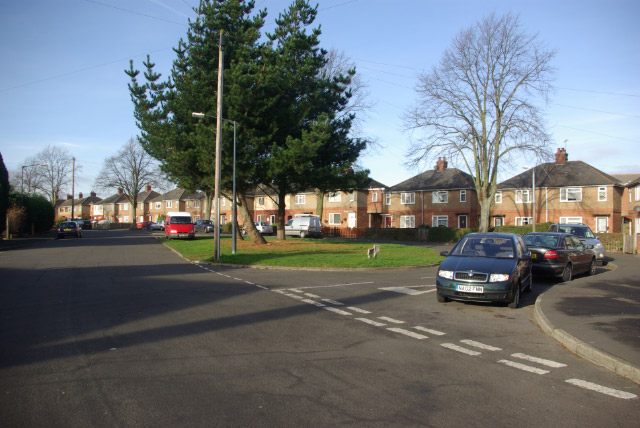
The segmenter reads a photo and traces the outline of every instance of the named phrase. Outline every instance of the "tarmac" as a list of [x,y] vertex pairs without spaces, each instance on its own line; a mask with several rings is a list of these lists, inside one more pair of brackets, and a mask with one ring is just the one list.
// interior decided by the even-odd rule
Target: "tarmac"
[[[595,364],[640,384],[640,256],[616,253],[607,253],[609,263],[605,269],[599,268],[595,276],[581,276],[567,283],[555,283],[537,297],[534,309],[534,318],[544,332],[553,337],[571,352]],[[0,240],[0,251],[17,250],[37,246],[57,238],[55,232],[34,237]],[[450,250],[452,244],[406,242],[406,244],[430,247],[437,251]]]

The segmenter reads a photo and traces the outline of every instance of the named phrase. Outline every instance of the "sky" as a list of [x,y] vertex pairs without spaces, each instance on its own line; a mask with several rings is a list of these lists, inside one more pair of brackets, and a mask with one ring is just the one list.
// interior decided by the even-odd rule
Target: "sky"
[[[318,0],[317,24],[321,25],[321,47],[341,52],[355,63],[357,71],[367,86],[370,108],[361,119],[362,134],[378,143],[360,159],[359,165],[370,170],[372,178],[390,187],[423,171],[406,167],[411,135],[406,132],[402,117],[417,100],[416,87],[419,75],[437,64],[457,33],[493,12],[499,15],[509,12],[517,14],[524,29],[558,52],[552,64],[555,69],[554,91],[543,109],[547,127],[553,139],[552,150],[566,148],[570,160],[581,160],[609,174],[640,173],[640,25],[640,0],[525,1],[469,0]],[[132,58],[138,70],[149,53],[157,71],[167,76],[175,56],[172,50],[186,34],[188,20],[199,0],[34,0],[30,1],[0,1],[0,152],[9,171],[19,170],[20,163],[50,145],[67,147],[82,169],[76,174],[75,193],[95,191],[95,180],[105,158],[113,155],[131,138],[138,134],[124,71]],[[275,29],[275,19],[293,0],[256,0],[257,9],[268,9],[265,32]],[[501,181],[518,174],[529,161],[524,158],[500,172]],[[435,159],[424,168],[432,169]],[[449,167],[465,168],[449,162]]]

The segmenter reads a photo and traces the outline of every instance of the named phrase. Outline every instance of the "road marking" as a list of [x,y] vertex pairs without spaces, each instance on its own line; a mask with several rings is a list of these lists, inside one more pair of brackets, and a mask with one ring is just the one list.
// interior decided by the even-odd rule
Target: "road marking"
[[399,320],[384,316],[379,317],[377,318],[380,319],[384,321],[386,321],[397,324],[403,324],[406,322]]
[[464,339],[466,340],[464,340],[459,341],[473,347],[490,351],[501,351],[502,349],[500,348],[484,344],[476,341]]
[[446,333],[439,331],[423,327],[419,326],[415,326],[414,329],[425,332],[435,335],[440,336],[446,335]]
[[482,354],[479,352],[467,349],[452,343],[442,343],[441,346],[459,352],[472,356],[477,356]]
[[541,375],[549,373],[549,371],[525,365],[520,363],[514,362],[507,360],[500,360],[497,362],[514,368],[515,368],[532,373]]
[[410,295],[418,295],[426,293],[432,290],[420,291],[418,291],[408,287],[385,287],[383,288],[378,288],[381,290],[389,291]]
[[287,291],[288,290],[282,289],[276,289],[271,291],[284,295],[288,294]]
[[292,289],[288,289],[291,291],[297,293],[304,293],[301,290],[293,288],[290,288]]
[[367,281],[369,282],[361,282],[353,283],[339,284],[331,285],[319,286],[299,287],[297,288],[301,290],[305,289],[320,288],[327,288],[338,287],[354,285],[371,284],[375,283],[371,281]]
[[352,315],[351,313],[335,308],[326,306],[322,308],[324,309],[341,315]]
[[349,307],[346,309],[349,309],[355,312],[361,313],[364,314],[370,314],[371,312],[366,310],[355,307]]
[[387,330],[402,334],[416,339],[427,339],[428,337],[411,331],[399,328],[387,328]]
[[314,294],[308,293],[304,293],[305,296],[312,298],[320,298],[320,296]]
[[627,399],[635,399],[639,397],[632,393],[617,390],[589,382],[577,379],[569,379],[564,382],[566,382],[578,386],[582,388],[598,392],[612,396],[618,398]]
[[620,301],[620,302],[633,304],[638,305],[640,305],[640,302],[635,301],[627,298],[621,297],[618,297],[614,298],[611,299],[615,300]]
[[344,304],[340,302],[330,299],[321,299],[322,301],[335,305],[340,306],[344,306]]
[[544,365],[549,367],[556,368],[566,367],[567,365],[562,363],[531,356],[524,354],[520,353],[516,353],[511,355],[512,357],[517,358]]
[[377,327],[381,327],[386,325],[386,324],[375,321],[365,318],[355,318],[355,319],[366,323]]
[[269,290],[269,288],[258,284],[254,284],[255,286],[264,290]]
[[285,293],[284,295],[298,300],[302,300],[303,298],[304,297],[288,293]]
[[255,284],[249,281],[247,281],[245,280],[244,282],[250,285],[255,285]]
[[313,301],[315,300],[306,299],[302,299],[302,302],[308,303],[319,307],[325,307],[327,306],[319,302]]

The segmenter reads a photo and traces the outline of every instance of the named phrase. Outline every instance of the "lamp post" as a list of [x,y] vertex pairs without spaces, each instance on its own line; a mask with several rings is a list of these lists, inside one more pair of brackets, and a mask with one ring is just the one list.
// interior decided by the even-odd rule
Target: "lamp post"
[[536,233],[536,215],[535,194],[536,183],[535,176],[535,164],[533,167],[525,166],[523,166],[523,169],[531,169],[532,173],[532,195],[531,199],[532,203],[532,220],[533,222],[532,227],[532,231]]
[[[225,119],[221,119],[233,124],[233,130],[234,134],[233,143],[233,187],[232,216],[232,254],[236,254],[236,231],[237,218],[236,195],[236,125],[236,121]],[[206,117],[217,118],[216,116],[206,114],[199,112],[192,112],[192,117],[202,119]],[[215,223],[217,231],[219,226],[218,224],[220,216],[218,211],[220,206],[220,202],[218,199],[217,204],[216,213],[217,219]],[[218,256],[220,253],[220,247],[219,238],[218,236],[216,245]],[[216,182],[217,187],[219,183]]]

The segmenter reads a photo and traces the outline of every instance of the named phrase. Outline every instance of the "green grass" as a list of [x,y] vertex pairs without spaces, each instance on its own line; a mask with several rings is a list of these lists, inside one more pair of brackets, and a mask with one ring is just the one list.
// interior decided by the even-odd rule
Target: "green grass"
[[[237,251],[235,255],[231,254],[231,237],[222,237],[220,263],[248,265],[294,267],[372,268],[381,268],[424,265],[438,263],[445,259],[432,249],[398,244],[378,244],[381,250],[376,258],[368,259],[366,251],[375,244],[358,242],[289,238],[284,241],[278,241],[274,238],[267,238],[268,245],[256,245],[246,240],[237,240]],[[177,251],[190,261],[213,261],[213,239],[208,237],[191,240],[161,240],[167,245]]]

